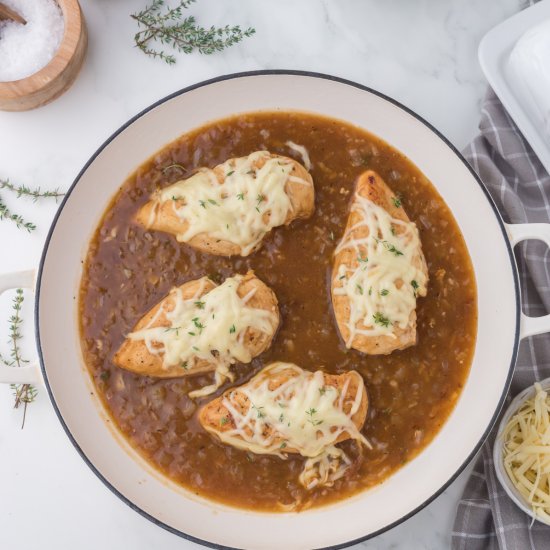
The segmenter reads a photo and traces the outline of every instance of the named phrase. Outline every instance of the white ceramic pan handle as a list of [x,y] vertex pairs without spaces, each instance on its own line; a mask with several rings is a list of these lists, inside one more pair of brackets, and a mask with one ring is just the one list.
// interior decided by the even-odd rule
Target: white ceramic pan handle
[[[24,367],[10,367],[0,363],[0,383],[40,384],[43,382],[38,363],[36,362]],[[4,274],[0,274],[0,294],[15,288],[23,288],[34,289],[35,279],[35,270],[28,270]]]
[[[519,242],[532,239],[544,241],[550,248],[550,224],[544,223],[532,223],[528,224],[506,224],[507,232],[513,248]],[[550,314],[539,317],[530,317],[521,312],[520,331],[520,338],[524,338],[530,336],[550,332]]]

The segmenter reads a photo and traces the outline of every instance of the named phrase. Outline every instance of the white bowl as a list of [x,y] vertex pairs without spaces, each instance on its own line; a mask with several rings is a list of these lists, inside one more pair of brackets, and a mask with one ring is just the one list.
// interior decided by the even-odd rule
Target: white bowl
[[[544,519],[536,515],[527,501],[514,485],[508,475],[504,466],[504,461],[503,450],[504,442],[503,433],[509,421],[512,417],[521,407],[525,401],[534,397],[536,393],[535,387],[531,385],[518,394],[510,404],[501,420],[493,448],[493,459],[497,477],[502,486],[508,495],[519,508],[535,520],[550,526],[550,521]],[[550,390],[550,377],[539,382],[544,390]]]

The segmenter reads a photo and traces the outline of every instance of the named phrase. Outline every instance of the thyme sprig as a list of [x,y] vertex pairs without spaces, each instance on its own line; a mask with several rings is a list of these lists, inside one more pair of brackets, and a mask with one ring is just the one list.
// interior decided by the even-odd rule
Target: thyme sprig
[[[17,289],[12,304],[12,314],[9,319],[9,329],[10,359],[8,360],[0,354],[0,359],[6,366],[13,367],[21,367],[30,362],[23,358],[20,349],[19,343],[22,338],[20,330],[23,322],[21,315],[21,310],[24,299],[23,289]],[[23,405],[23,414],[22,427],[23,429],[26,417],[26,413],[28,404],[34,401],[37,395],[37,390],[32,384],[11,384],[11,388],[14,396],[14,408],[18,408]]]
[[131,15],[141,29],[134,36],[136,46],[148,56],[161,59],[170,65],[176,64],[176,58],[173,54],[167,53],[162,49],[156,49],[150,45],[155,42],[170,47],[179,52],[187,54],[197,51],[202,54],[209,55],[223,50],[240,42],[245,38],[252,36],[256,30],[252,28],[242,29],[239,25],[207,28],[198,25],[194,16],[184,16],[184,10],[190,7],[196,0],[180,0],[176,7],[165,7],[165,0],[155,0],[142,11]]
[[13,184],[8,180],[0,180],[0,189],[7,189],[17,194],[17,198],[25,196],[33,199],[34,202],[41,198],[53,198],[57,201],[63,197],[65,193],[60,192],[58,187],[52,191],[48,190],[42,191],[40,187],[36,189],[32,189],[24,185],[17,185]]
[[[53,198],[57,201],[65,194],[56,189],[52,191],[48,190],[43,191],[39,186],[37,189],[32,189],[24,185],[17,185],[13,184],[8,180],[0,179],[0,189],[5,189],[15,194],[17,198],[25,197],[30,198],[35,202],[44,198]],[[30,233],[36,229],[36,225],[26,220],[19,214],[12,212],[0,197],[0,220],[6,220],[14,222],[18,229],[25,229]]]

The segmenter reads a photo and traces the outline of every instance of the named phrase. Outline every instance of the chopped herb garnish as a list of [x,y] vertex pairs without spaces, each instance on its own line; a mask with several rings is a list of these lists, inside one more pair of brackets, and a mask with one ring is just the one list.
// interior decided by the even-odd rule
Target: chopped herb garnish
[[192,336],[196,336],[196,333],[191,331],[189,331],[188,334]]
[[313,426],[317,426],[321,424],[324,421],[314,418],[314,416],[317,412],[316,408],[311,408],[306,411],[306,414],[310,417],[308,420]]
[[179,197],[173,196],[171,197],[173,201],[179,200]]
[[237,199],[240,200],[244,200],[244,193],[241,193],[237,194]]
[[234,324],[230,327],[229,332],[231,334],[232,334],[236,332],[236,328]]
[[413,288],[413,289],[417,290],[419,287],[419,285],[416,280],[412,280],[411,283],[411,284]]
[[250,175],[253,174],[255,174],[256,173],[254,169],[252,169],[246,172],[246,173]]
[[280,408],[286,408],[286,406],[283,402],[282,404],[279,400],[278,404]]
[[284,415],[281,413],[279,417],[279,421],[281,424],[284,420]]
[[346,277],[346,275],[343,275],[338,278],[340,280],[347,278]]
[[200,206],[204,208],[205,210],[206,208],[206,202],[203,200],[199,200],[199,202]]
[[387,289],[383,289],[380,291],[380,295],[383,296],[387,296],[389,294],[389,290]]
[[369,287],[369,291],[368,292],[369,296],[372,295],[372,287],[373,286]]
[[266,200],[266,197],[262,194],[258,194],[256,198],[257,202],[257,206],[259,206],[262,202]]
[[192,349],[196,351],[199,351],[199,348],[195,346],[192,346]]
[[187,361],[183,362],[180,366],[182,368],[186,370],[188,369],[188,362]]
[[396,197],[392,197],[392,199],[391,199],[394,206],[397,208],[401,207],[401,201],[399,197],[395,196]]
[[404,254],[399,250],[392,244],[385,240],[381,240],[377,238],[375,238],[376,241],[381,244],[390,252],[396,255],[397,256],[401,256]]
[[181,327],[177,326],[179,327],[167,327],[164,332],[175,331],[177,336],[179,336],[179,331]]
[[229,419],[228,418],[224,416],[225,417],[221,417],[220,421],[220,425],[222,426],[228,423],[229,421]]
[[259,407],[257,407],[253,404],[252,403],[252,407],[257,413],[257,417],[259,418],[263,418],[267,415],[261,410],[265,408],[263,406]]
[[197,307],[199,309],[204,309],[205,305],[205,302],[199,301],[195,301],[197,302],[194,302],[195,307]]
[[391,324],[389,319],[380,312],[378,312],[373,315],[374,323],[378,324],[387,328]]
[[287,447],[287,443],[283,441],[280,446],[281,449],[283,449]]
[[356,288],[360,295],[363,295],[364,293],[363,287],[361,285],[357,284],[356,283]]
[[357,258],[358,262],[367,263],[368,261],[368,257],[364,257],[364,258],[360,255],[359,254]]
[[205,325],[200,322],[198,318],[199,317],[196,317],[192,319],[194,326],[202,331],[205,327]]
[[326,391],[326,388],[324,387],[320,388],[319,387],[319,392],[321,396],[325,395]]
[[234,170],[229,171],[226,175],[226,177],[228,177],[232,175],[233,173],[234,175]]
[[213,205],[218,206],[219,206],[219,203],[212,199],[208,199],[208,202]]

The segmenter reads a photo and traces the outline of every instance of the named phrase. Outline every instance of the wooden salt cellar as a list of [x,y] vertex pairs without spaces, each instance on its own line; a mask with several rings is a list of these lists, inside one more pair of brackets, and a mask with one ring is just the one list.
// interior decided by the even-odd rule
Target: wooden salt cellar
[[0,110],[9,111],[26,111],[47,104],[61,95],[73,84],[83,63],[87,47],[87,32],[84,19],[79,5],[78,0],[56,0],[63,14],[65,29],[59,48],[50,62],[42,69],[28,77],[19,80],[7,82],[0,82]]

